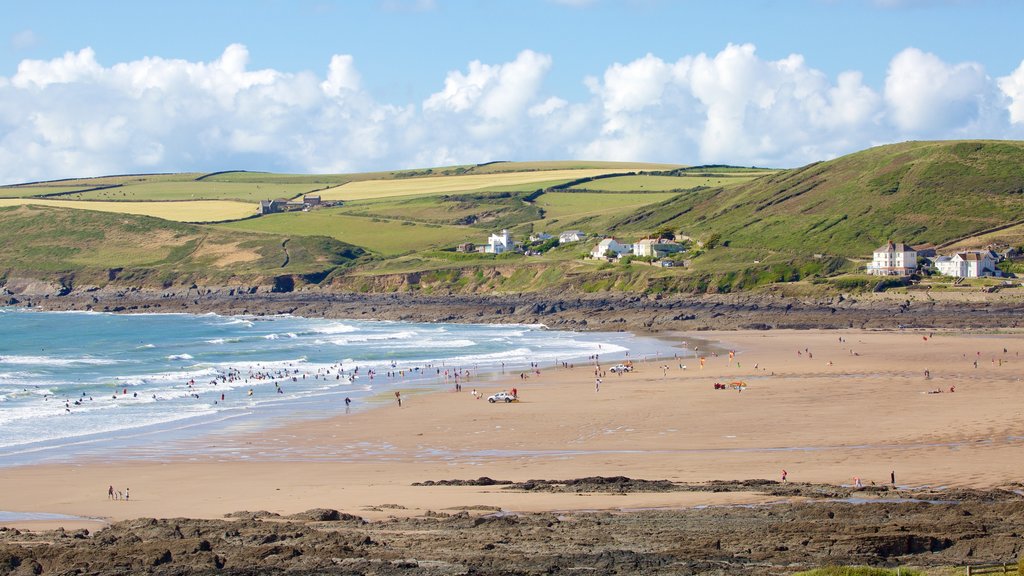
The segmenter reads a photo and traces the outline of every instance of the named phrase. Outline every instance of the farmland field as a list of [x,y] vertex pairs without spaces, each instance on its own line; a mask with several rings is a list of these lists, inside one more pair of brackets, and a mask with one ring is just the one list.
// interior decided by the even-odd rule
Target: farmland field
[[612,213],[616,213],[646,205],[664,201],[675,196],[675,193],[618,193],[552,192],[540,196],[536,201],[537,205],[544,209],[546,217],[556,219],[560,218],[581,217]]
[[623,171],[619,169],[588,169],[586,170],[555,170],[524,172],[502,172],[490,174],[477,174],[384,180],[372,180],[353,182],[323,191],[321,196],[326,200],[350,200],[422,195],[443,194],[481,190],[498,186],[512,186],[558,180],[567,180],[590,177]]
[[328,236],[385,255],[392,255],[433,248],[453,246],[459,243],[469,241],[481,243],[486,239],[486,233],[472,228],[404,223],[400,221],[369,218],[343,215],[336,210],[315,210],[307,213],[301,212],[278,214],[221,225],[225,228],[296,235],[313,235]]
[[673,176],[633,175],[600,179],[573,186],[571,189],[613,191],[658,191],[691,189],[699,186],[710,187],[726,187],[743,183],[752,180],[755,176],[739,173],[743,175],[701,176]]
[[17,187],[0,187],[0,198],[17,198],[35,196],[43,194],[50,194],[76,191],[87,187],[82,186],[21,186]]
[[593,169],[603,170],[607,173],[612,172],[619,172],[663,170],[671,170],[684,167],[683,165],[673,164],[632,162],[596,161],[571,161],[564,161],[506,162],[497,162],[473,167],[471,171],[475,174],[510,172],[566,170]]
[[119,175],[59,180],[21,185],[25,186],[73,186],[83,188],[114,185],[126,185],[153,182],[183,182],[192,181],[196,178],[202,176],[202,173],[171,173],[167,174],[151,174]]
[[311,191],[318,187],[323,188],[325,184],[297,184],[218,182],[207,180],[200,181],[168,182],[149,182],[68,195],[64,199],[83,200],[128,201],[204,200],[239,200],[255,203],[261,200],[270,200],[280,198],[291,198]]
[[29,204],[97,211],[141,215],[181,222],[215,222],[241,219],[252,215],[256,212],[254,204],[220,200],[204,200],[173,202],[113,202],[60,200],[20,198],[18,199],[0,199],[0,207]]

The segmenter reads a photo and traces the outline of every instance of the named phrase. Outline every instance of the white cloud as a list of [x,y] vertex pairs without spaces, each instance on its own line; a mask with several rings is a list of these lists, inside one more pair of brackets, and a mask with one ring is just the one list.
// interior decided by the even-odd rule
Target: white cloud
[[230,45],[214,60],[201,62],[153,57],[103,66],[89,47],[49,60],[23,60],[12,77],[0,77],[0,183],[127,172],[244,169],[308,172],[338,172],[478,162],[500,159],[557,159],[574,158],[794,166],[843,154],[883,142],[915,138],[1024,137],[1024,63],[1008,75],[993,79],[978,63],[949,63],[912,47],[893,56],[883,90],[866,85],[860,71],[848,71],[831,78],[797,54],[776,60],[761,59],[753,45],[740,43],[711,54],[686,55],[672,61],[650,54],[629,62],[610,63],[600,75],[584,80],[590,94],[574,101],[544,89],[554,63],[551,56],[525,49],[509,62],[472,62],[439,80],[437,92],[420,102],[398,104],[378,101],[366,89],[354,58],[336,54],[319,73],[249,69],[249,52],[243,45]]
[[911,47],[898,54],[891,62],[885,84],[885,96],[894,124],[903,131],[921,134],[942,134],[977,119],[982,110],[983,100],[993,84],[978,63],[947,64],[935,55]]
[[1024,124],[1024,61],[1022,61],[1019,67],[1011,74],[998,80],[998,86],[1010,101],[1008,108],[1010,116],[1010,121],[1015,124]]

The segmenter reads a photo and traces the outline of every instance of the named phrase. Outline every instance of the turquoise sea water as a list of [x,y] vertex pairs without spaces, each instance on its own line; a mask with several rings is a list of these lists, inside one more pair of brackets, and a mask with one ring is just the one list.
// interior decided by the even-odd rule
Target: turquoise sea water
[[265,317],[230,317],[215,315],[159,314],[122,315],[80,312],[46,312],[0,307],[0,466],[120,454],[135,444],[161,442],[171,451],[175,438],[193,437],[229,427],[259,427],[294,419],[323,417],[345,412],[344,397],[351,398],[353,410],[366,409],[395,389],[451,389],[457,374],[463,383],[483,388],[481,379],[528,369],[533,362],[547,369],[562,361],[584,363],[595,354],[608,361],[623,357],[673,353],[665,343],[621,333],[578,333],[546,330],[541,326],[437,324],[310,319],[287,316]]

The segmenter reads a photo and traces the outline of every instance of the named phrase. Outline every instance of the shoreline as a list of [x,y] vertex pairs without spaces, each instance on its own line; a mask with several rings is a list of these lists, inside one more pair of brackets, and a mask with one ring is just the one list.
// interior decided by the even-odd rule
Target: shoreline
[[[467,391],[482,381],[467,382],[462,394],[445,391],[411,396],[401,409],[392,406],[250,432],[182,440],[178,457],[11,467],[0,481],[0,493],[27,493],[17,506],[0,500],[0,509],[112,518],[186,516],[209,518],[244,509],[265,509],[284,514],[324,505],[350,511],[387,503],[399,503],[411,514],[424,513],[437,498],[452,498],[451,505],[497,505],[510,510],[579,509],[579,497],[549,496],[539,499],[494,495],[478,488],[411,488],[416,481],[487,476],[522,481],[532,478],[614,475],[687,482],[774,477],[785,466],[794,480],[836,485],[849,484],[853,475],[881,484],[896,467],[902,484],[994,489],[1016,480],[1019,470],[1013,457],[1024,445],[1016,399],[1018,355],[1011,347],[1005,365],[982,366],[983,381],[962,378],[975,368],[932,362],[952,350],[985,345],[986,349],[1024,344],[1020,333],[979,337],[941,333],[924,345],[919,333],[844,331],[859,355],[848,355],[834,332],[720,333],[739,347],[735,364],[722,355],[709,357],[706,370],[672,367],[664,374],[657,361],[638,363],[636,373],[605,377],[601,391],[596,393],[590,368],[542,370],[541,378],[492,380],[495,388],[518,386],[523,401],[506,405],[471,399]],[[678,506],[678,496],[659,494],[640,497],[590,496],[586,508],[637,508]],[[932,381],[882,358],[896,347],[919,348],[934,375]],[[113,479],[131,486],[135,501],[119,509],[92,498]],[[749,383],[744,392],[712,390],[712,382],[738,379]],[[809,343],[822,356],[818,361],[780,352],[797,349],[797,343]],[[923,394],[932,386],[947,387],[955,381],[956,394]],[[226,478],[246,479],[204,495]],[[190,453],[189,444],[217,449]],[[62,487],[69,475],[77,479],[75,488]],[[47,495],[60,493],[62,505]],[[346,480],[335,485],[339,472]]]
[[0,304],[54,310],[78,310],[122,313],[213,312],[225,315],[257,315],[290,314],[310,318],[392,320],[414,322],[431,322],[544,325],[552,329],[591,331],[630,331],[638,334],[671,331],[693,332],[722,330],[823,329],[896,329],[900,328],[962,329],[1014,328],[1024,326],[1024,288],[1007,289],[994,293],[917,291],[902,293],[874,293],[812,297],[793,297],[771,293],[683,295],[638,295],[626,293],[528,293],[496,295],[404,292],[386,293],[353,293],[314,288],[293,292],[274,292],[253,287],[171,288],[160,290],[113,286],[57,290],[45,283],[8,281],[7,288],[0,289]]
[[[406,401],[426,393],[449,392],[454,388],[454,380],[439,374],[447,360],[432,361],[421,371],[413,373],[412,366],[424,366],[420,360],[398,360],[406,372],[399,378],[397,368],[393,377],[379,369],[376,380],[363,373],[351,386],[336,390],[317,391],[310,397],[303,390],[295,397],[272,398],[255,404],[245,403],[223,408],[211,413],[167,421],[135,425],[117,430],[69,436],[0,448],[2,467],[52,463],[76,464],[111,459],[122,461],[151,459],[164,452],[188,456],[203,455],[204,440],[222,436],[236,429],[256,429],[267,432],[296,422],[326,420],[343,412],[341,400],[346,396],[353,396],[353,413],[376,410],[394,403],[391,394],[400,388]],[[566,336],[574,341],[611,343],[611,351],[603,358],[613,363],[633,354],[634,359],[670,354],[679,344],[659,334],[641,336],[591,332],[580,337]],[[499,366],[496,360],[488,360],[493,364],[462,363],[447,361],[454,368],[462,367],[473,374],[472,384],[490,386],[507,383],[510,388],[519,373],[532,371],[533,358],[524,356],[508,366]],[[537,325],[518,325],[536,333],[535,338],[548,339],[547,330]],[[118,442],[116,447],[109,446],[109,437],[130,435],[130,440]],[[220,319],[269,320],[275,317],[235,317],[218,315]],[[538,362],[538,368],[549,370],[556,366],[548,358]],[[582,365],[590,361],[580,356],[564,359]],[[283,315],[285,321],[319,320]],[[364,363],[357,360],[347,368],[359,367]],[[198,446],[184,451],[178,445]],[[187,312],[171,314],[200,317]],[[313,372],[303,372],[303,382],[307,374],[313,379]],[[471,383],[463,380],[467,393]],[[364,391],[352,393],[352,386]]]

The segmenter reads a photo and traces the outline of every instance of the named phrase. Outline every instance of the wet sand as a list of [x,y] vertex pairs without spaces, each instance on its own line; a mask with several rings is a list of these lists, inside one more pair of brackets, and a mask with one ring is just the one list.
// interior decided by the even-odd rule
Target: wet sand
[[[592,365],[565,369],[547,366],[524,381],[512,374],[504,382],[468,381],[460,395],[450,391],[405,395],[402,409],[390,401],[375,409],[333,417],[255,433],[221,434],[183,443],[180,452],[147,454],[130,459],[8,468],[0,471],[0,511],[46,512],[115,520],[147,516],[216,518],[237,510],[261,510],[289,514],[316,507],[329,507],[375,519],[462,507],[489,506],[515,511],[646,509],[770,501],[776,498],[752,493],[521,493],[484,486],[417,487],[415,481],[488,477],[515,481],[619,475],[684,482],[758,478],[778,480],[784,468],[790,481],[849,485],[858,477],[866,485],[888,483],[893,470],[898,485],[991,488],[1017,482],[1024,472],[1024,406],[1021,380],[1024,333],[984,334],[907,332],[817,331],[700,332],[699,336],[738,352],[731,363],[726,353],[708,356],[703,370],[695,360],[651,360],[626,375],[606,374],[597,393]],[[486,395],[516,386],[522,402],[491,405],[468,394],[475,385]],[[131,487],[131,501],[111,502],[106,496],[106,486]],[[714,383],[746,382],[744,391],[714,389]]]

